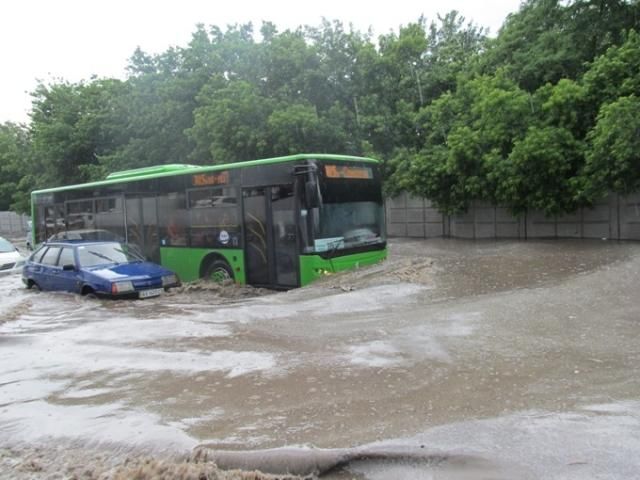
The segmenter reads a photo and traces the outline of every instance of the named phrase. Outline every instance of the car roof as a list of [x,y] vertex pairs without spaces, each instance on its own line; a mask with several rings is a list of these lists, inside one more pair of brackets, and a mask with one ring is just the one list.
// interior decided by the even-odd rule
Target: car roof
[[88,241],[86,240],[54,240],[52,241],[48,241],[43,243],[43,245],[52,246],[75,246],[92,245],[115,244],[120,244],[121,242],[110,240],[101,241],[95,240]]
[[98,233],[96,232],[102,233],[106,232],[111,233],[113,233],[105,229],[86,228],[84,229],[77,229],[66,231],[62,231],[55,234],[56,235],[60,234],[75,233],[81,234],[84,233]]
[[52,235],[52,236],[72,234],[76,234],[97,233],[108,233],[113,235],[117,235],[112,232],[108,230],[104,229],[87,228],[85,229],[77,229],[65,231],[60,231]]

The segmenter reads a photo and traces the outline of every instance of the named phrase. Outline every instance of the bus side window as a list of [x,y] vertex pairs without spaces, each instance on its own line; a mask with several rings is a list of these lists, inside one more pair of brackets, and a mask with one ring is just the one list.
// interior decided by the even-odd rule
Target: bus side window
[[240,243],[240,228],[238,219],[237,196],[237,189],[233,187],[214,187],[194,190],[189,191],[189,198],[191,237],[191,246],[206,247],[238,247]]
[[161,246],[188,246],[188,240],[186,220],[187,216],[185,201],[185,194],[181,192],[172,192],[158,197],[159,236]]
[[[101,230],[105,230],[112,233],[115,237],[124,240],[125,236],[125,228],[123,201],[123,197],[112,197],[108,198],[97,199],[95,203],[95,224],[98,231],[98,240],[100,240]],[[109,240],[114,238],[107,234],[104,239]]]
[[46,235],[46,220],[45,209],[46,207],[42,206],[38,206],[35,210],[36,217],[34,222],[35,236],[35,241],[36,245],[41,243],[45,241],[48,237]]
[[93,200],[76,200],[67,202],[67,231],[78,230],[91,230],[95,229],[95,219],[94,204]]

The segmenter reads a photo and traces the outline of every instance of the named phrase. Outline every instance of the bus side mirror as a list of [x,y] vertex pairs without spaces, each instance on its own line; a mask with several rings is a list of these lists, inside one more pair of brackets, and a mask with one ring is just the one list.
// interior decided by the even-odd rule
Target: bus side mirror
[[316,208],[320,206],[320,198],[316,181],[307,181],[305,184],[305,194],[306,204],[307,208]]

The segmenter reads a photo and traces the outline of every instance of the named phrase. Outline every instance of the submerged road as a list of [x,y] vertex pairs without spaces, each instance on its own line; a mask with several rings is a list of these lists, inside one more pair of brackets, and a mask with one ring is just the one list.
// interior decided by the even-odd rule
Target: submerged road
[[[464,478],[625,479],[637,477],[640,465],[640,244],[584,241],[524,242],[391,241],[391,260],[376,267],[329,277],[312,286],[285,293],[253,292],[249,289],[189,290],[142,301],[90,301],[68,294],[24,291],[17,277],[0,277],[0,478],[46,478],[75,460],[56,453],[63,444],[83,463],[83,451],[106,452],[112,462],[138,451],[160,457],[202,448],[210,452],[307,446],[328,449],[353,447],[392,452],[388,457],[330,450],[331,455],[353,454],[326,478]],[[18,468],[35,448],[40,456],[36,472]],[[275,461],[285,462],[300,451],[280,451]],[[421,449],[430,453],[423,458],[413,454]],[[403,461],[402,450],[413,453]]]

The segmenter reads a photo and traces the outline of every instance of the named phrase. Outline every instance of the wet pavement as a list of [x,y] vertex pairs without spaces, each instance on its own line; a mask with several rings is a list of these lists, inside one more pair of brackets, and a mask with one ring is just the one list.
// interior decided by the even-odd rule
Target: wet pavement
[[[91,462],[99,456],[102,472],[126,456],[148,454],[160,459],[190,452],[200,444],[212,451],[311,446],[323,449],[357,447],[428,452],[426,456],[354,458],[326,478],[359,478],[462,479],[466,478],[623,479],[638,477],[640,462],[640,244],[597,241],[486,242],[392,240],[388,263],[353,272],[330,276],[311,286],[284,293],[267,293],[246,288],[192,288],[144,301],[90,301],[71,294],[26,292],[17,277],[0,277],[0,478],[53,478],[74,462]],[[39,468],[22,468],[36,454]],[[69,453],[61,460],[60,447]]]

